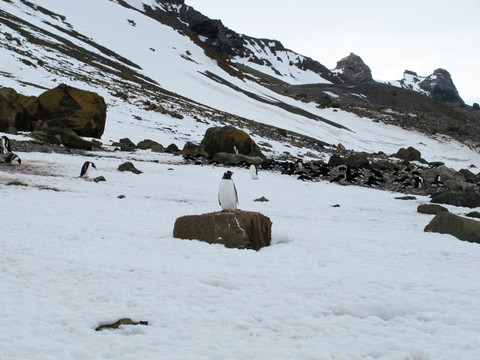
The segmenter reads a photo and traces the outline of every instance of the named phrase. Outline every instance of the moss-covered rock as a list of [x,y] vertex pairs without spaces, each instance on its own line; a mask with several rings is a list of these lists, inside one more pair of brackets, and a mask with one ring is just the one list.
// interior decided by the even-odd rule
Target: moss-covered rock
[[77,135],[88,137],[100,138],[104,131],[106,120],[106,105],[104,99],[96,93],[75,88],[62,84],[57,87],[41,94],[38,98],[40,105],[34,115],[36,119],[42,120],[49,126],[63,128],[71,128]]
[[212,156],[219,152],[236,153],[253,157],[260,157],[265,159],[265,157],[258,146],[245,131],[229,126],[223,127],[213,127],[208,129],[205,134],[204,138],[201,143],[209,155]]

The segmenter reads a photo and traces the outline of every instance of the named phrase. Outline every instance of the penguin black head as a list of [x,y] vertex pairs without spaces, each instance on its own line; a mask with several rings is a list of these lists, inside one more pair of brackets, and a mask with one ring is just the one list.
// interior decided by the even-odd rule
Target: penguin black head
[[235,173],[233,172],[229,170],[230,171],[225,172],[223,176],[223,179],[231,179],[231,176]]

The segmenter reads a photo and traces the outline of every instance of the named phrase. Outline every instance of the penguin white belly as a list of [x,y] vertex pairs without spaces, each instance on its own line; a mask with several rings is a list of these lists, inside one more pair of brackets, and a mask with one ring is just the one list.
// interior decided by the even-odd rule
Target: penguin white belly
[[251,178],[255,180],[258,179],[258,175],[257,170],[255,166],[255,165],[252,164],[250,167],[250,172]]
[[236,210],[237,205],[238,201],[236,189],[234,184],[232,180],[221,180],[219,187],[218,199],[221,206],[223,210],[228,211],[232,211]]

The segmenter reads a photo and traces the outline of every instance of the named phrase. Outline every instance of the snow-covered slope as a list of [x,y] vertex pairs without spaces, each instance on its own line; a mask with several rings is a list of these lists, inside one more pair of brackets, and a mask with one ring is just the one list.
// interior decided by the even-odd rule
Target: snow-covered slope
[[[156,140],[173,142],[182,147],[187,140],[199,141],[208,127],[220,123],[224,115],[214,116],[210,108],[266,124],[301,133],[331,144],[342,143],[348,148],[360,151],[392,153],[405,146],[414,146],[422,152],[435,152],[428,160],[446,160],[451,166],[458,166],[445,158],[459,159],[450,152],[438,151],[445,143],[467,154],[460,167],[477,164],[479,154],[445,138],[426,138],[407,131],[398,131],[392,139],[385,135],[385,125],[369,124],[369,120],[343,111],[319,110],[312,104],[306,104],[271,91],[254,82],[231,76],[221,69],[213,59],[205,55],[204,51],[189,38],[138,11],[108,0],[87,0],[81,3],[55,0],[43,0],[37,4],[14,0],[0,4],[3,20],[0,54],[4,60],[0,74],[1,85],[15,88],[26,95],[36,95],[61,83],[96,91],[105,98],[109,106],[106,129],[102,140],[109,142],[129,135],[135,143],[147,136]],[[145,101],[157,102],[183,114],[184,120],[173,119],[169,116],[143,110]],[[285,148],[286,144],[278,144],[277,151],[288,151],[293,155],[305,155],[311,149]],[[119,92],[127,93],[128,103],[113,95]],[[298,110],[309,113],[309,117],[299,114]],[[252,135],[258,140],[260,135],[253,131]],[[129,2],[140,7],[141,2]],[[80,53],[80,48],[86,48],[86,52]],[[96,15],[92,17],[92,8]],[[132,131],[136,128],[145,130]]]

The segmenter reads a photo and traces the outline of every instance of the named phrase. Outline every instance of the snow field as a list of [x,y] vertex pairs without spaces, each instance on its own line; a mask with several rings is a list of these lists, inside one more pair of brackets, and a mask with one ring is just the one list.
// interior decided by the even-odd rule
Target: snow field
[[[114,153],[114,157],[87,158],[96,163],[98,170],[91,173],[90,179],[103,174],[108,181],[98,183],[77,178],[84,157],[28,153],[21,154],[25,174],[1,172],[2,204],[0,216],[3,220],[0,259],[0,286],[3,324],[0,339],[3,359],[106,359],[185,359],[427,359],[476,358],[479,354],[478,263],[480,252],[477,245],[459,241],[450,236],[422,232],[431,217],[416,213],[416,205],[429,200],[404,201],[393,199],[399,194],[325,183],[306,183],[275,173],[260,172],[260,180],[251,180],[247,169],[233,168],[241,209],[261,212],[272,219],[272,246],[256,251],[230,249],[194,241],[174,239],[172,235],[174,221],[179,216],[219,210],[216,194],[224,168],[180,164],[181,158],[144,152],[132,153]],[[149,321],[149,326],[123,326],[117,330],[93,331],[100,324],[113,322],[123,317]],[[124,160],[131,160],[144,174],[120,173],[116,169]],[[26,175],[33,166],[49,168],[55,176]],[[30,186],[4,185],[14,179]],[[253,202],[264,195],[270,202]],[[63,191],[42,190],[37,186],[50,187]],[[451,207],[452,213],[465,210]]]

